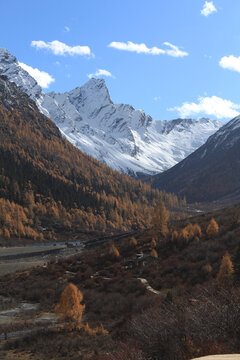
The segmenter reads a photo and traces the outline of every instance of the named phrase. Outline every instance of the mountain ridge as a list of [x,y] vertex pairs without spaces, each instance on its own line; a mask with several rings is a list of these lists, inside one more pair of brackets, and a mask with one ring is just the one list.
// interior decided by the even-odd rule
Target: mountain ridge
[[74,145],[84,152],[114,169],[134,176],[140,174],[154,174],[164,171],[173,166],[195,150],[205,142],[207,138],[222,126],[222,122],[218,120],[200,119],[177,119],[170,121],[153,119],[142,110],[136,110],[129,104],[114,104],[111,98],[104,80],[91,78],[87,83],[68,92],[62,93],[49,92],[45,94],[37,83],[19,64],[16,58],[4,49],[0,49],[0,74],[8,76],[9,80],[14,82],[35,101],[40,111],[54,121],[64,136]]
[[188,202],[196,202],[215,201],[223,199],[231,198],[231,203],[234,203],[234,195],[239,200],[240,176],[240,163],[238,159],[240,158],[240,116],[237,116],[218,130],[216,133],[209,137],[206,143],[179,163],[172,168],[161,174],[156,175],[148,179],[155,188],[161,188],[161,190],[169,191],[182,196],[186,196]]
[[[1,225],[0,238],[4,229],[14,236],[19,233],[18,220],[20,212],[26,212],[22,226],[26,221],[28,215],[28,225],[39,231],[39,225],[45,227],[51,218],[54,223],[59,221],[59,226],[69,228],[73,226],[82,229],[95,229],[103,231],[107,229],[125,230],[139,228],[143,228],[149,224],[153,207],[161,196],[167,198],[167,194],[162,194],[148,185],[117,172],[77,149],[62,136],[60,131],[53,121],[40,113],[34,101],[17,87],[15,83],[8,81],[6,76],[0,76],[0,221]],[[178,203],[178,198],[169,195],[168,197]],[[20,236],[25,236],[22,230]]]

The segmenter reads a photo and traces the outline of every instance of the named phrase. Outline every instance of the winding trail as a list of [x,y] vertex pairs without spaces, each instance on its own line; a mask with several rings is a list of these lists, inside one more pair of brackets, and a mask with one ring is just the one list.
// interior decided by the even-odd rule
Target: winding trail
[[146,279],[142,278],[138,278],[138,280],[140,280],[142,284],[146,287],[147,290],[157,295],[160,295],[160,291],[156,290],[151,287]]

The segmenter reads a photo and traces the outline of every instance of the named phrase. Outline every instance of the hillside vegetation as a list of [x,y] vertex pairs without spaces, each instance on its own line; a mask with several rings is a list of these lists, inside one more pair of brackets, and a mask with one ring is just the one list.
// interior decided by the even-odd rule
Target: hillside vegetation
[[[9,341],[6,346],[21,353],[29,350],[34,359],[65,359],[67,354],[75,359],[108,360],[146,359],[163,360],[188,360],[195,357],[210,354],[240,352],[239,336],[240,328],[239,286],[240,274],[240,206],[176,222],[168,222],[166,231],[162,234],[156,230],[138,232],[134,236],[96,247],[72,258],[52,262],[46,267],[0,277],[0,294],[30,301],[40,302],[42,311],[54,311],[55,307],[61,300],[67,285],[72,283],[80,290],[83,297],[82,303],[85,307],[82,319],[84,327],[79,330],[63,330],[49,329],[29,335],[20,341]],[[89,331],[100,326],[102,330],[98,334]]]
[[[74,228],[80,230],[98,230],[102,231],[114,229],[123,230],[148,227],[152,209],[160,198],[164,198],[171,208],[179,208],[179,202],[176,196],[168,195],[152,189],[149,185],[130,179],[127,175],[122,175],[81,152],[62,137],[58,129],[51,120],[40,113],[34,103],[12,83],[8,82],[5,77],[0,77],[0,222],[1,227],[0,234],[5,239],[14,236],[18,238],[31,238],[41,240],[45,237],[51,240],[57,227],[69,231]],[[54,230],[42,232],[41,228]]]

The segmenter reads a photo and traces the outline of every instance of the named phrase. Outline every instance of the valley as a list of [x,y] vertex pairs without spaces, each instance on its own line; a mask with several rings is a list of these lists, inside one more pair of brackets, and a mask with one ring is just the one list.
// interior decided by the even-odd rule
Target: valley
[[38,266],[44,266],[50,261],[63,257],[71,256],[81,251],[82,246],[80,245],[75,246],[72,248],[68,248],[67,245],[57,245],[31,246],[27,246],[21,247],[1,248],[0,253],[0,274],[2,275],[18,271],[23,271],[23,270]]
[[[63,92],[44,92],[39,84],[39,76],[54,82],[50,75],[21,63],[6,48],[0,48],[0,359],[13,360],[183,360],[216,358],[220,355],[230,359],[240,352],[240,154],[240,117],[237,113],[239,105],[215,96],[198,97],[198,103],[185,103],[180,107],[171,107],[167,111],[176,111],[180,114],[209,114],[211,118],[201,116],[194,118],[184,116],[171,120],[157,120],[130,105],[113,103],[104,78],[97,78],[99,74],[115,79],[110,72],[101,69],[95,74],[89,74],[85,84]],[[88,47],[70,47],[56,40],[51,42],[33,41],[31,47],[37,46],[48,54],[54,45],[53,55],[70,56],[75,60],[73,52],[88,52],[89,61],[98,61]],[[127,42],[131,52],[148,52],[149,58],[157,53],[175,58],[189,55],[168,42],[163,43],[169,50],[148,47]],[[52,61],[52,66],[60,68],[70,83],[70,78],[60,62]],[[119,50],[126,50],[126,44],[113,42],[108,47],[120,46]],[[221,113],[224,120],[232,115],[233,119],[228,122],[221,121]],[[172,98],[173,87],[164,96]],[[217,102],[217,112],[214,108],[213,101]],[[71,29],[65,27],[65,36]],[[154,101],[161,100],[155,95]]]
[[[24,359],[31,353],[32,359],[64,359],[67,353],[69,357],[80,356],[95,359],[111,359],[130,358],[138,353],[142,356],[153,355],[156,350],[165,359],[173,359],[180,350],[186,359],[218,352],[239,351],[237,337],[233,336],[229,337],[229,333],[234,334],[238,326],[238,301],[239,291],[238,280],[227,275],[226,280],[218,280],[222,258],[228,251],[232,257],[236,276],[239,270],[237,266],[239,258],[234,255],[239,244],[240,227],[239,223],[240,211],[239,205],[231,208],[220,210],[169,223],[167,235],[160,235],[153,229],[104,240],[103,242],[96,241],[95,246],[70,256],[50,260],[47,265],[0,276],[0,295],[14,300],[12,307],[16,307],[16,302],[23,300],[38,307],[36,314],[22,315],[8,328],[1,322],[2,330],[9,332],[9,339],[2,343],[2,353],[13,350]],[[50,318],[54,319],[54,309],[64,288],[70,283],[75,284],[83,293],[83,302],[86,306],[82,321],[93,329],[101,324],[107,333],[89,334],[83,329],[69,332],[51,324]],[[19,333],[12,338],[12,326],[21,319],[29,319],[16,327]],[[218,225],[215,231],[210,233],[208,227],[213,217]],[[35,317],[41,321],[41,328],[34,328]],[[179,306],[185,309],[184,318],[178,312]],[[168,323],[166,337],[161,335],[163,328]],[[24,333],[26,326],[32,327],[32,331]],[[192,338],[190,345],[182,339]],[[225,324],[219,333],[219,323]],[[172,338],[177,347],[170,346]],[[117,252],[111,250],[113,244]]]

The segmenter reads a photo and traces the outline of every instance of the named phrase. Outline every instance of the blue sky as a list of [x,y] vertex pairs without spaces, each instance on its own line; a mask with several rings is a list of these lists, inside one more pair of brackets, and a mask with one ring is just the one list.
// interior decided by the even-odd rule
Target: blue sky
[[88,81],[88,75],[98,73],[105,78],[111,97],[115,103],[128,103],[137,108],[142,109],[156,119],[170,119],[178,117],[196,117],[203,116],[228,120],[240,113],[240,29],[239,24],[240,0],[147,0],[43,0],[39,1],[25,0],[0,0],[0,46],[8,49],[22,64],[37,69],[34,73],[45,87],[44,91],[54,91],[59,92],[68,91]]

